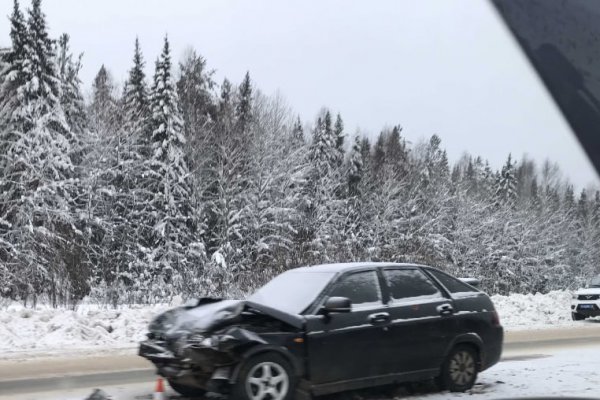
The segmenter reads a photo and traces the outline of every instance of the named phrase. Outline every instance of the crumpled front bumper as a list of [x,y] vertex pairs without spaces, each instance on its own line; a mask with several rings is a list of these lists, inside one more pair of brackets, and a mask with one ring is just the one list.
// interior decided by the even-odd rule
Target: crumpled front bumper
[[151,340],[146,340],[140,343],[138,354],[152,362],[157,369],[158,374],[168,379],[176,379],[193,374],[193,366],[183,358],[177,356],[165,346],[164,342]]
[[[169,380],[186,386],[197,387],[214,392],[226,393],[228,380],[230,371],[228,367],[218,367],[208,355],[204,355],[200,364],[195,363],[201,360],[197,357],[193,360],[185,356],[178,356],[164,346],[163,342],[148,339],[140,343],[138,354],[152,362],[155,366],[157,370],[157,374]],[[202,357],[203,352],[195,352]]]
[[226,393],[233,368],[241,358],[241,353],[250,345],[267,343],[256,333],[234,326],[213,334],[210,334],[206,337],[199,333],[183,335],[176,339],[170,339],[158,334],[149,334],[147,339],[140,343],[138,354],[152,362],[156,366],[158,374],[166,378],[188,386],[202,387],[203,389],[215,392]]
[[138,354],[143,357],[153,362],[165,363],[176,362],[178,361],[178,358],[174,355],[172,351],[168,350],[164,342],[151,340],[146,340],[141,342],[139,347]]

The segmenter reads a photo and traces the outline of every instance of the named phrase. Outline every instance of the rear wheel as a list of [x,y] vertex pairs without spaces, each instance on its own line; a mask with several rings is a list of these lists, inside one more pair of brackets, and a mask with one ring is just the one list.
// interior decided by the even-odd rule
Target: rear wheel
[[205,395],[206,391],[200,388],[180,384],[172,380],[168,380],[169,384],[175,391],[183,396],[193,398],[199,398]]
[[572,320],[577,321],[583,320],[586,319],[586,316],[579,313],[573,312],[572,313]]
[[295,378],[292,368],[285,358],[277,353],[270,352],[257,355],[248,360],[243,366],[240,371],[237,381],[234,385],[232,392],[233,396],[236,400],[289,400],[294,398],[295,384]]
[[477,377],[478,368],[477,365],[477,352],[473,347],[466,345],[459,345],[454,347],[447,357],[442,366],[439,381],[441,388],[447,390],[454,392],[463,392],[471,388],[474,384]]

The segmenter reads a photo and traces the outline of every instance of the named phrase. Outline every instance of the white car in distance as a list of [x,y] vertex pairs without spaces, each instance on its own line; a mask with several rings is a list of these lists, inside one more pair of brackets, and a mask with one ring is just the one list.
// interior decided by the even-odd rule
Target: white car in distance
[[592,279],[586,288],[579,289],[574,292],[571,307],[572,319],[576,321],[584,320],[589,317],[593,317],[600,316],[600,274]]

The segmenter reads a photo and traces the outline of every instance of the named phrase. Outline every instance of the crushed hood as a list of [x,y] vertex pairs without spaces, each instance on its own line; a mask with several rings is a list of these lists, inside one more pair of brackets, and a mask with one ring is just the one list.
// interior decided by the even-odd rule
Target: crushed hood
[[150,324],[149,328],[150,332],[157,333],[167,337],[180,336],[181,333],[200,333],[209,332],[225,326],[234,324],[241,320],[240,316],[244,310],[249,310],[270,316],[299,329],[304,325],[304,318],[298,315],[292,315],[276,309],[257,303],[240,300],[226,300],[207,298],[201,298],[183,306],[171,309],[157,316]]

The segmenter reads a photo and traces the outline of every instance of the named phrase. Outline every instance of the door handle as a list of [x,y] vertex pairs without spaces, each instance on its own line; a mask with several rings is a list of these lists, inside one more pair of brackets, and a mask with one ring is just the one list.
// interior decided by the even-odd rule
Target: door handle
[[373,324],[378,323],[389,321],[389,315],[386,311],[381,313],[377,313],[369,315],[368,318],[369,322]]
[[454,310],[451,304],[445,303],[446,304],[442,304],[436,307],[436,309],[440,315],[444,316],[448,316],[453,314],[454,312]]

